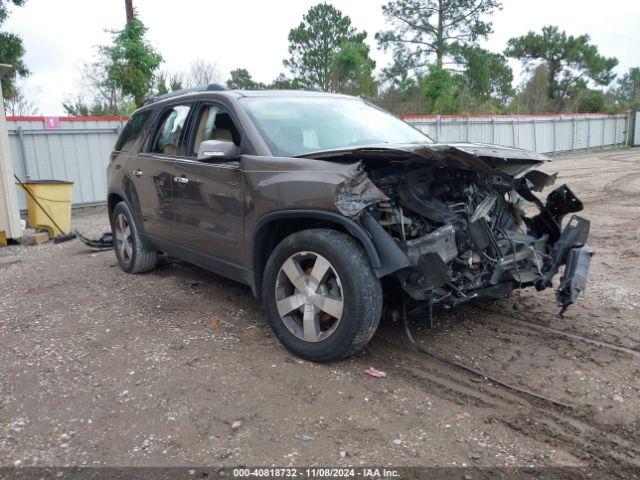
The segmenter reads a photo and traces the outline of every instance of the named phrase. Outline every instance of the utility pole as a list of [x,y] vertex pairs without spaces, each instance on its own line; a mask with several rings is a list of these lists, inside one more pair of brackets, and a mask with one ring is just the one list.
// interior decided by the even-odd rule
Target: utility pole
[[131,23],[132,20],[133,22],[134,16],[134,12],[132,0],[125,0],[126,14],[127,24]]

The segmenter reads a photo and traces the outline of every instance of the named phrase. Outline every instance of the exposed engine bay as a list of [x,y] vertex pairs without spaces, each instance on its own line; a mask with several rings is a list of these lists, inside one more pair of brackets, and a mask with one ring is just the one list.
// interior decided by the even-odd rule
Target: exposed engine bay
[[[551,190],[544,204],[534,192],[541,192],[556,182],[556,177],[534,169],[548,157],[522,150],[464,144],[458,147],[448,146],[450,155],[424,148],[419,152],[382,148],[350,152],[349,156],[359,156],[367,176],[384,198],[363,194],[362,180],[357,188],[348,185],[345,190],[356,193],[352,206],[358,201],[359,220],[372,237],[378,250],[386,252],[383,261],[398,279],[403,290],[414,302],[428,301],[431,306],[449,308],[473,300],[505,298],[516,288],[534,287],[540,290],[550,287],[554,276],[565,266],[557,291],[557,302],[563,313],[585,288],[589,263],[594,251],[586,244],[590,222],[574,214],[563,229],[563,218],[582,209],[583,205],[565,184]],[[518,158],[494,157],[498,152]],[[478,155],[489,151],[493,156]]]

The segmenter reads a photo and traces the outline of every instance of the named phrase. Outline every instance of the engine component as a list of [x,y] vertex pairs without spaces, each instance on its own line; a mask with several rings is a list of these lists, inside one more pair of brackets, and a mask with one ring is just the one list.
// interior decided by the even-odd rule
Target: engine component
[[[471,300],[502,298],[514,289],[534,285],[540,289],[547,288],[560,267],[570,261],[557,299],[565,309],[584,288],[587,266],[586,253],[576,253],[573,249],[580,247],[588,235],[588,222],[576,216],[562,233],[560,227],[565,214],[582,209],[582,204],[565,184],[548,194],[546,206],[532,193],[532,189],[541,189],[553,183],[555,175],[529,173],[525,176],[513,177],[497,171],[490,172],[406,165],[382,168],[370,172],[370,180],[388,197],[363,213],[362,224],[371,235],[375,245],[394,252],[392,264],[385,271],[394,272],[404,292],[417,302],[431,300],[439,307],[452,307]],[[525,202],[535,203],[541,213],[532,218],[526,216]]]
[[473,223],[483,218],[486,218],[494,206],[496,202],[496,195],[487,195],[484,199],[478,206],[475,210],[470,219],[470,222]]
[[418,264],[421,257],[429,253],[435,253],[439,255],[443,262],[447,263],[452,261],[458,255],[458,251],[456,247],[455,236],[455,228],[451,225],[447,225],[428,234],[413,240],[406,241],[405,245],[408,256],[414,264]]

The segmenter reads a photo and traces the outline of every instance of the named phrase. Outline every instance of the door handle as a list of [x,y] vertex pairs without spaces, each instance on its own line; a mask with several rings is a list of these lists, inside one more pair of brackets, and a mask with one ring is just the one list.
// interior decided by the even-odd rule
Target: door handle
[[133,172],[135,176],[139,177],[143,175],[143,172],[141,170],[137,169],[135,170],[133,171],[135,172]]
[[189,179],[185,176],[180,176],[182,177],[174,177],[174,181],[181,184],[185,184],[189,183]]

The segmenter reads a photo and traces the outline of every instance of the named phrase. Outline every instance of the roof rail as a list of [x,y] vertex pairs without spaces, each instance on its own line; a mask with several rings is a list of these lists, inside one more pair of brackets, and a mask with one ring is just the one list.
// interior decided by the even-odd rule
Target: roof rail
[[191,88],[183,89],[178,90],[164,94],[151,97],[145,101],[143,105],[147,105],[163,100],[168,99],[182,95],[190,93],[202,92],[207,91],[224,91],[228,89],[224,86],[216,83],[212,83],[206,86],[200,86]]

